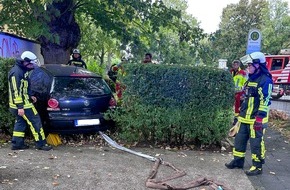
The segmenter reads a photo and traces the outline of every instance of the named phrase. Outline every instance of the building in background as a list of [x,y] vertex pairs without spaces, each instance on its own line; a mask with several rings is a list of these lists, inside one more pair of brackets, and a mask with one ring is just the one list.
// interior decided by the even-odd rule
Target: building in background
[[24,51],[30,51],[37,55],[40,64],[44,64],[44,60],[42,55],[41,54],[41,47],[39,43],[35,41],[16,36],[16,35],[11,34],[4,32],[0,32],[0,57],[7,58],[17,57],[19,55]]

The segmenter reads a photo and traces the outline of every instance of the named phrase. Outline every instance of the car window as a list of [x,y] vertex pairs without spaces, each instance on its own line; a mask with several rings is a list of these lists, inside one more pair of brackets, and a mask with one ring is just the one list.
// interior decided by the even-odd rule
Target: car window
[[52,93],[57,96],[68,96],[72,97],[79,96],[94,96],[110,94],[111,92],[110,88],[108,86],[102,78],[90,77],[83,77],[85,78],[79,77],[55,77],[53,86]]

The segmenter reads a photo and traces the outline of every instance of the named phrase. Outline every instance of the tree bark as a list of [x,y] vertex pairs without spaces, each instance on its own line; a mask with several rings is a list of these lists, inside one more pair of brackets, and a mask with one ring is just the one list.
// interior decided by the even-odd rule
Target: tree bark
[[[69,61],[72,48],[76,48],[81,38],[79,25],[77,24],[74,16],[76,5],[73,0],[65,0],[61,1],[52,3],[52,5],[47,7],[47,11],[51,14],[50,18],[51,18],[50,22],[46,24],[48,24],[52,38],[53,39],[49,39],[43,36],[37,39],[41,42],[41,51],[44,58],[44,64],[65,64]],[[56,11],[59,11],[59,14],[56,14]]]

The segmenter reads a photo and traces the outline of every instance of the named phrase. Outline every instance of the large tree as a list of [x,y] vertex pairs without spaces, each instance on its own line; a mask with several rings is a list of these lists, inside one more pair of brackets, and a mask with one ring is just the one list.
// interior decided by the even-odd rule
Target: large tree
[[221,57],[219,58],[226,58],[230,62],[242,56],[246,53],[247,39],[248,34],[249,30],[254,28],[258,29],[262,29],[263,23],[264,11],[268,6],[268,2],[265,0],[240,0],[238,4],[231,4],[227,6],[227,7],[223,9],[221,21],[219,25],[219,31],[216,32],[215,40],[213,42],[215,49]]
[[286,48],[290,48],[290,33],[289,35],[290,27],[290,18],[289,13],[290,13],[287,2],[282,0],[270,0],[269,2],[269,6],[265,11],[266,15],[264,18],[264,26],[262,29],[263,43],[263,47],[262,45],[263,52],[273,54],[279,54],[280,50]]
[[105,32],[113,33],[115,37],[119,38],[122,42],[127,42],[131,41],[142,33],[158,31],[160,26],[165,26],[172,23],[169,22],[175,17],[180,17],[180,12],[165,6],[162,1],[145,0],[109,0],[105,1],[93,0],[52,0],[26,1],[22,0],[18,1],[4,0],[0,0],[0,5],[2,5],[2,9],[0,13],[0,26],[6,25],[9,31],[25,37],[38,40],[41,44],[41,48],[45,63],[64,63],[68,61],[71,49],[77,47],[80,40],[80,29],[75,17],[77,15],[84,15],[91,19],[92,23],[99,27]]

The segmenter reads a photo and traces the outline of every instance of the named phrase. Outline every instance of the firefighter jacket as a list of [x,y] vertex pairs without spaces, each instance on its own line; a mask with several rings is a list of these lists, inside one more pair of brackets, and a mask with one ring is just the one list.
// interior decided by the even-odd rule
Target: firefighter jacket
[[245,71],[240,68],[239,67],[238,71],[236,71],[232,69],[230,70],[232,71],[230,71],[233,77],[233,78],[235,89],[236,94],[237,92],[241,92],[246,81],[247,75]]
[[8,77],[9,97],[9,107],[13,109],[26,109],[34,107],[34,106],[31,99],[32,93],[30,87],[29,75],[29,71],[26,67],[25,68],[21,62],[22,61],[17,60],[16,63],[9,72]]
[[272,76],[268,73],[260,72],[260,73],[249,75],[249,79],[248,80],[245,84],[244,90],[245,92],[245,97],[244,101],[241,106],[240,110],[240,114],[238,118],[238,119],[241,123],[252,124],[255,122],[255,117],[263,118],[262,124],[263,123],[267,123],[268,121],[269,105],[270,107],[271,101],[270,101],[273,85]]
[[74,58],[68,61],[67,65],[73,65],[78,67],[82,67],[86,69],[87,69],[86,63],[81,59],[81,54],[80,57],[76,58]]

